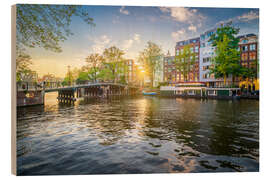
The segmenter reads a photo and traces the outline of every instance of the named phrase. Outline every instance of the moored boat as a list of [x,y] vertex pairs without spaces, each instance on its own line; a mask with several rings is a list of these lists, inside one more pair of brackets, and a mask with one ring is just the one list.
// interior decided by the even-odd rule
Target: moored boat
[[147,92],[143,91],[143,93],[142,91],[143,95],[157,95],[157,93],[155,92]]

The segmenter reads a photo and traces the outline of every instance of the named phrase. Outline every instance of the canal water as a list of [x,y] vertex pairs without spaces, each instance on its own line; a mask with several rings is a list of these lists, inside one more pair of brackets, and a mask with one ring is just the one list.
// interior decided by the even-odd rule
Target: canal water
[[150,97],[136,97],[123,99],[101,100],[81,100],[70,106],[58,105],[56,98],[57,93],[48,93],[46,97],[45,106],[37,106],[18,109],[17,118],[17,175],[79,174],[104,174],[127,173],[160,173],[183,172],[218,172],[259,171],[259,101],[253,100],[230,101],[224,100],[208,100]]

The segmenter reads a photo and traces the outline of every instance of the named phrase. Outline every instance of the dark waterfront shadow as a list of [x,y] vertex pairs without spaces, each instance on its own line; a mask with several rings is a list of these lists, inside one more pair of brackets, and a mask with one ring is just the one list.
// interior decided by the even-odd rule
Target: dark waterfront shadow
[[210,119],[209,122],[212,128],[213,132],[211,139],[210,149],[213,154],[222,155],[232,155],[237,157],[246,156],[250,156],[250,158],[258,157],[259,140],[258,133],[259,114],[256,114],[257,118],[253,119],[249,118],[249,114],[253,112],[255,107],[248,107],[255,102],[244,99],[243,101],[230,102],[230,103],[222,101],[217,101],[215,111],[215,117]]

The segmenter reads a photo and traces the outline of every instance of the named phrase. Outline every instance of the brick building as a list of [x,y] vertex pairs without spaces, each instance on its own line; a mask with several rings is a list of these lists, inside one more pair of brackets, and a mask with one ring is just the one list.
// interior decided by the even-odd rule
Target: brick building
[[258,49],[258,39],[257,35],[253,34],[248,34],[237,37],[239,38],[239,44],[240,58],[240,62],[243,67],[247,67],[247,68],[255,70],[256,74],[255,80],[254,78],[253,81],[248,83],[239,81],[239,86],[241,87],[244,85],[245,88],[248,88],[254,90],[258,90],[259,88],[259,79],[258,81],[259,75],[258,64],[259,60]]
[[242,66],[254,69],[257,69],[258,55],[258,45],[257,36],[254,34],[248,34],[240,36],[239,37],[239,47],[241,59],[240,62]]
[[[184,47],[188,45],[190,48],[191,53],[195,53],[195,60],[190,71],[188,72],[187,79],[186,81],[184,79],[184,75],[177,71],[175,65],[174,61],[175,57],[173,56],[168,56],[164,58],[164,81],[167,81],[172,84],[182,83],[183,82],[199,82],[199,70],[200,42],[200,38],[198,37],[199,38],[195,38],[187,40],[177,42],[175,49],[175,54],[177,57],[180,53],[184,53],[183,52]],[[193,56],[189,57],[192,58],[192,57]]]

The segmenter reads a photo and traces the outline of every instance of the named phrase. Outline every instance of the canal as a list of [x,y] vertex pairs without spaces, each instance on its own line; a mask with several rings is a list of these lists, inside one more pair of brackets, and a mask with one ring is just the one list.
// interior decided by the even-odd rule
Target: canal
[[214,172],[259,171],[259,101],[253,100],[228,101],[224,100],[206,100],[171,98],[145,97],[137,97],[122,99],[77,101],[74,106],[58,105],[56,99],[57,93],[47,93],[45,105],[18,109],[17,118],[17,175],[81,174],[104,174],[127,173],[157,173],[180,172]]

